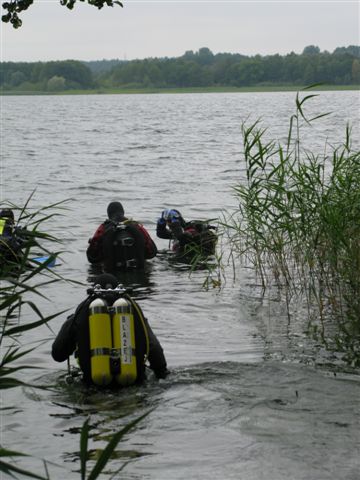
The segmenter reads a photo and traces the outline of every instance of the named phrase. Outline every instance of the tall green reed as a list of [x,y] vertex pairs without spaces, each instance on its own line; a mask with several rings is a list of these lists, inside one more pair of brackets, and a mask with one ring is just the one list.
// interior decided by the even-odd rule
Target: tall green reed
[[[88,446],[88,442],[90,437],[89,433],[90,431],[89,418],[84,423],[81,431],[80,442],[80,461],[81,467],[80,472],[81,476],[81,480],[94,480],[98,478],[106,465],[111,458],[111,456],[119,442],[126,434],[129,431],[137,425],[141,421],[150,414],[152,409],[129,423],[114,435],[100,455],[87,477],[87,462],[89,457]],[[117,474],[126,467],[126,462],[119,467],[116,473]]]
[[[21,250],[14,256],[7,250],[7,246],[3,244],[0,269],[0,346],[1,350],[0,365],[0,391],[6,389],[22,386],[34,386],[18,378],[18,374],[26,370],[37,368],[26,364],[26,356],[37,347],[24,349],[22,345],[22,337],[25,332],[45,325],[62,312],[47,316],[43,315],[36,302],[37,297],[45,298],[43,291],[46,286],[55,282],[59,282],[63,278],[55,271],[48,267],[59,256],[60,251],[49,251],[55,243],[58,247],[60,243],[58,239],[42,231],[41,226],[58,214],[63,202],[55,204],[36,210],[30,210],[29,205],[33,193],[22,208],[5,201],[0,208],[12,208],[17,218],[15,235],[21,243]],[[15,458],[27,457],[24,453],[10,450],[1,445],[0,452],[0,472],[13,476],[19,475],[31,478],[48,478],[46,462],[44,462],[45,477],[21,468],[14,462]],[[39,263],[33,260],[33,256],[38,256],[40,251],[41,255],[47,254],[49,258],[43,263]],[[33,319],[25,322],[23,318],[24,310],[28,311]],[[11,463],[5,461],[6,458],[11,459]],[[7,410],[6,404],[2,410]]]
[[[51,319],[61,314],[62,312],[48,316],[44,316],[38,307],[35,299],[39,297],[46,298],[42,292],[47,285],[63,280],[62,276],[48,266],[62,253],[58,251],[50,251],[51,246],[60,244],[59,240],[41,230],[42,224],[59,214],[55,209],[61,208],[61,204],[56,204],[34,211],[29,211],[28,206],[31,196],[24,207],[20,208],[8,203],[1,206],[13,209],[17,218],[17,231],[14,235],[20,237],[22,248],[16,257],[7,257],[6,252],[1,258],[0,340],[0,346],[2,350],[2,356],[0,364],[0,388],[9,388],[22,383],[11,376],[15,372],[26,368],[21,366],[14,368],[9,366],[32,350],[21,351],[21,334],[27,331],[48,323]],[[25,323],[22,317],[24,309],[28,309],[36,319]],[[40,254],[49,256],[45,262],[39,263],[32,258]]]
[[266,131],[258,121],[250,125],[242,124],[246,178],[234,187],[234,193],[239,205],[235,213],[225,221],[233,254],[250,264],[260,277],[263,289],[276,285],[282,293],[291,318],[291,304],[299,299],[307,306],[309,329],[317,334],[328,347],[340,349],[345,352],[345,359],[360,366],[360,200],[360,152],[351,148],[351,128],[347,126],[343,144],[337,147],[326,144],[323,154],[316,154],[303,147],[303,128],[324,117],[327,113],[309,118],[305,112],[305,103],[317,95],[304,95],[297,93],[295,114],[291,117],[287,139],[284,145],[265,139]]

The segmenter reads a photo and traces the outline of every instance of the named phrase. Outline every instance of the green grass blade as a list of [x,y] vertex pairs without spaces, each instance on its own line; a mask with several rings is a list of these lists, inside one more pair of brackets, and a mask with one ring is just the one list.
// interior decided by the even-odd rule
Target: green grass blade
[[141,416],[130,423],[124,427],[124,428],[114,435],[106,447],[102,452],[97,462],[91,472],[87,480],[94,480],[98,478],[98,477],[109,460],[116,447],[123,436],[137,424],[141,421],[147,416],[151,413],[152,409],[150,411]]
[[9,476],[13,476],[13,473],[21,474],[22,475],[29,478],[32,478],[40,480],[47,480],[47,477],[44,477],[20,468],[14,465],[4,462],[0,459],[0,472],[2,472],[11,475]]
[[81,480],[85,480],[86,478],[86,466],[88,454],[88,447],[89,429],[90,431],[89,422],[89,417],[84,423],[81,431],[80,442],[80,451],[81,473]]
[[[5,330],[5,334],[8,336],[12,336],[12,335],[31,330],[47,323],[58,316],[63,314],[69,310],[64,310],[62,311],[57,313],[43,318],[40,320],[31,323],[10,328]],[[40,315],[42,314],[41,313],[32,302],[26,302]]]

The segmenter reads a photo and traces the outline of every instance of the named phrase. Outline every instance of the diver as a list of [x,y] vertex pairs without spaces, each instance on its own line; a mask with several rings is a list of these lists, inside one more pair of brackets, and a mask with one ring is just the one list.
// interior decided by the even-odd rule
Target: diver
[[9,265],[15,263],[20,264],[22,257],[22,250],[27,243],[26,236],[27,232],[26,228],[15,225],[15,218],[13,210],[9,208],[5,208],[0,211],[0,258],[1,270],[3,270],[5,265]]
[[109,386],[124,386],[143,383],[146,379],[145,362],[149,361],[150,367],[158,379],[163,379],[168,375],[167,365],[162,347],[139,306],[118,283],[117,279],[111,274],[103,273],[96,278],[93,287],[88,290],[88,296],[77,308],[74,314],[70,315],[61,328],[52,346],[52,356],[55,361],[62,362],[66,360],[75,352],[83,377],[84,382],[88,385]]
[[116,201],[110,203],[107,208],[108,219],[103,222],[96,231],[93,237],[89,240],[89,244],[86,253],[88,261],[93,264],[102,264],[105,272],[112,273],[120,270],[139,269],[143,269],[145,265],[145,260],[150,259],[155,257],[157,253],[157,248],[149,233],[140,223],[125,217],[123,207],[121,203]]
[[180,212],[175,209],[165,209],[158,220],[157,225],[156,233],[159,238],[172,240],[172,250],[177,254],[191,254],[196,255],[200,254],[204,258],[215,254],[215,249],[217,241],[217,236],[213,231],[217,227],[210,225],[205,221],[195,220],[186,222]]

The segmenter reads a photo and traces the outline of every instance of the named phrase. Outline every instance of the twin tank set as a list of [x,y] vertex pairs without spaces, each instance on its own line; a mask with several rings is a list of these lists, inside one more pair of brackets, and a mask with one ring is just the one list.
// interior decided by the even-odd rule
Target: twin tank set
[[126,386],[132,384],[136,381],[137,375],[137,367],[135,351],[135,322],[134,318],[133,305],[131,301],[123,297],[118,298],[111,307],[107,304],[106,300],[100,297],[93,300],[89,306],[89,327],[90,339],[91,373],[92,380],[96,385],[103,386],[109,385],[114,379],[119,385]]

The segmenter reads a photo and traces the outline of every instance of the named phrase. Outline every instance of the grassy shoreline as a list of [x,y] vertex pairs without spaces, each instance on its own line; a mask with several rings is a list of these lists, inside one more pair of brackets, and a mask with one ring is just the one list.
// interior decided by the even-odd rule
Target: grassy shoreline
[[[0,96],[6,96],[35,95],[78,95],[121,94],[175,94],[198,93],[248,93],[297,91],[301,90],[305,86],[293,85],[276,85],[271,86],[235,87],[201,87],[167,88],[103,88],[84,90],[67,90],[56,92],[40,91],[0,90]],[[329,91],[360,90],[360,85],[320,85],[312,90]]]

